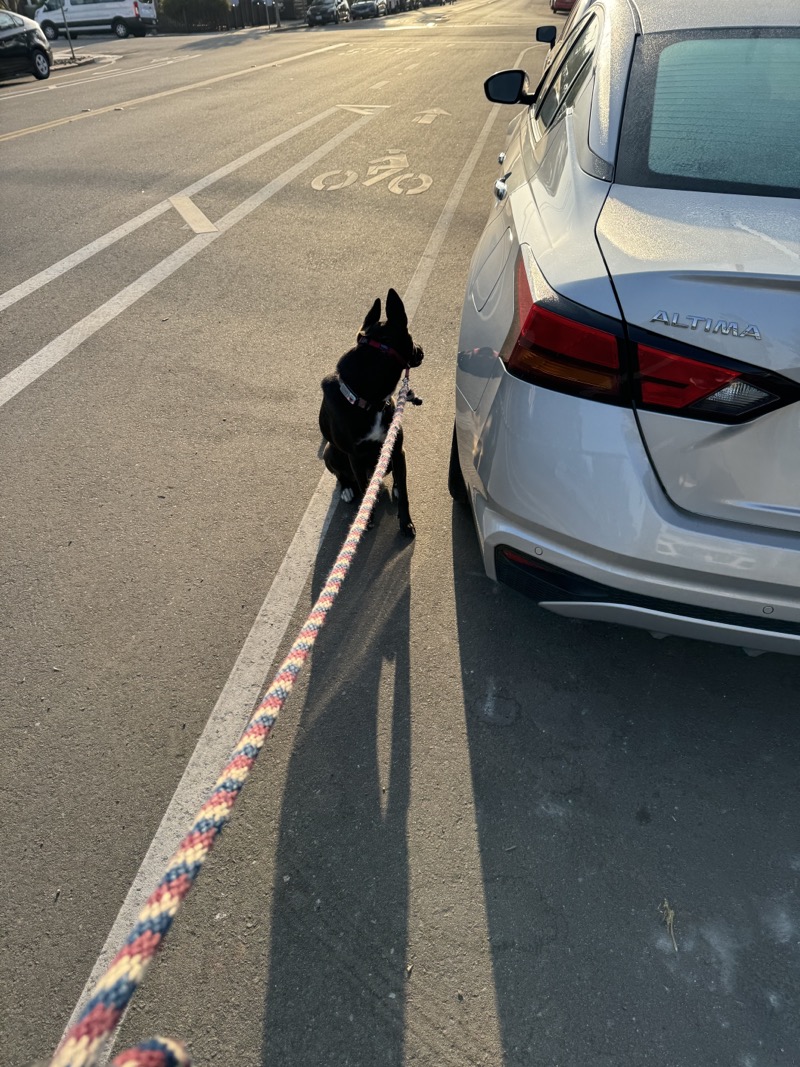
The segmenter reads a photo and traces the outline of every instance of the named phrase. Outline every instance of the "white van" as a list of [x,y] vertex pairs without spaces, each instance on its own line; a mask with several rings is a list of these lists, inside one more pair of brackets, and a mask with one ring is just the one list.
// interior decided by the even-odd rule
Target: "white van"
[[75,35],[88,32],[113,32],[118,38],[125,38],[132,34],[140,37],[156,29],[157,23],[155,3],[144,0],[46,0],[44,6],[36,10],[34,18],[41,26],[48,40],[53,41],[61,34],[65,34],[64,13],[71,33]]

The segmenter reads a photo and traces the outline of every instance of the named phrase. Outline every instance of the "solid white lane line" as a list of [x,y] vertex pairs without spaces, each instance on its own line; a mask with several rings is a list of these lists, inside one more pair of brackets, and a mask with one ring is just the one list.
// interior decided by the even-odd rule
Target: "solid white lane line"
[[97,982],[131,930],[141,909],[214,784],[226,756],[232,751],[260,696],[263,685],[295,609],[320,546],[326,534],[339,497],[334,478],[326,471],[309,504],[225,685],[209,718],[175,792],[108,936],[64,1032],[76,1021]]
[[[129,221],[117,227],[25,281],[0,295],[0,312],[12,305],[101,251],[107,248],[167,211],[171,205],[167,198]],[[181,190],[175,195],[190,197],[206,188],[320,122],[337,113],[337,107],[332,107],[317,115],[280,134]]]
[[482,152],[501,105],[495,105],[491,110],[475,144],[452,189],[404,296],[404,302],[409,320],[414,316],[427,286],[437,258],[453,217],[469,180]]
[[216,232],[218,228],[212,223],[197,205],[187,196],[175,196],[170,198],[170,203],[195,233],[209,233]]
[[94,117],[112,111],[128,108],[232,79],[250,75],[255,72],[276,67],[346,46],[344,42],[268,63],[252,66],[243,70],[232,72],[212,78],[141,97],[102,107],[89,112],[83,112],[45,123],[0,135],[0,142],[13,139],[33,133],[55,128],[59,126]]
[[372,120],[373,115],[367,115],[354,122],[219,220],[217,232],[199,234],[167,257],[43,348],[0,380],[0,408],[72,352],[86,340],[166,279],[229,229],[282,189],[297,176],[310,168]]
[[[219,772],[251,714],[256,700],[275,667],[274,654],[284,637],[339,499],[333,478],[326,470],[322,475],[291,544],[226,685],[211,714],[176,792],[142,863],[64,1032],[73,1024],[90,997],[94,984],[123,944],[144,902],[157,884],[195,814],[210,793]],[[403,298],[409,321],[413,321],[453,217],[500,108],[496,105],[491,111],[437,221]],[[98,1061],[99,1067],[106,1067],[110,1049]]]

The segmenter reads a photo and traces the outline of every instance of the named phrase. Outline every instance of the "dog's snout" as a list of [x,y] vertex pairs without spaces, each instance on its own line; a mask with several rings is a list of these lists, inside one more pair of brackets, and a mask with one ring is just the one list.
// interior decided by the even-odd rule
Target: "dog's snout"
[[419,367],[424,358],[424,353],[422,347],[416,344],[414,344],[412,348],[412,355],[410,361],[410,366],[415,367]]

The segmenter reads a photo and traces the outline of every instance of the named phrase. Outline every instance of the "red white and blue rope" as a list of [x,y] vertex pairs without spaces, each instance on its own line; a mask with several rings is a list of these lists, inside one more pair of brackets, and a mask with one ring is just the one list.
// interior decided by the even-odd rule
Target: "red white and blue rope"
[[[312,648],[345,579],[373,509],[392,454],[409,391],[408,376],[403,377],[394,414],[374,472],[356,516],[319,597],[266,694],[255,711],[189,833],[182,840],[158,886],[146,902],[124,944],[97,985],[75,1024],[68,1030],[51,1061],[50,1067],[91,1067],[117,1027],[131,999],[220,832],[230,818],[233,806]],[[154,1038],[115,1057],[114,1067],[188,1067],[189,1059],[185,1047],[178,1042],[162,1038]]]

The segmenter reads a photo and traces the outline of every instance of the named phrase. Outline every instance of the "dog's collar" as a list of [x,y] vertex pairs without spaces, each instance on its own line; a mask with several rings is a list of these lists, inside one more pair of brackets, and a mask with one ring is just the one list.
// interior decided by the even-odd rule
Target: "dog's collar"
[[378,403],[371,403],[357,396],[346,384],[339,376],[339,387],[342,394],[348,402],[352,405],[368,411],[382,409],[391,399],[391,395]]
[[368,337],[367,335],[359,333],[357,340],[358,345],[367,345],[378,349],[395,357],[404,368],[408,370],[408,362],[394,349],[389,346]]

